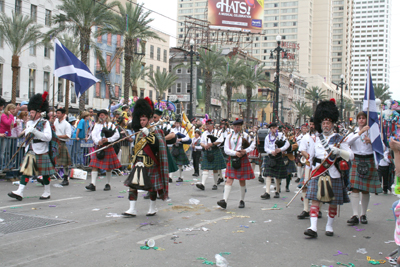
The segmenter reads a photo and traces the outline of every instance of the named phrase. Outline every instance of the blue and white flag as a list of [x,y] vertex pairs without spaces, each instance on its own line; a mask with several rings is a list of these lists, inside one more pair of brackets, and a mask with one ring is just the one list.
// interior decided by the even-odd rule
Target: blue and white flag
[[376,165],[377,167],[379,162],[383,157],[384,151],[382,139],[380,132],[380,126],[378,116],[378,111],[375,100],[375,96],[373,86],[370,70],[370,60],[368,60],[368,64],[366,84],[365,91],[363,106],[363,110],[369,117],[368,124],[370,128],[369,132],[369,136],[371,140],[372,148],[374,152],[374,156]]
[[54,76],[66,79],[75,83],[75,91],[78,98],[92,85],[99,81],[90,71],[88,67],[71,52],[55,37],[55,59]]

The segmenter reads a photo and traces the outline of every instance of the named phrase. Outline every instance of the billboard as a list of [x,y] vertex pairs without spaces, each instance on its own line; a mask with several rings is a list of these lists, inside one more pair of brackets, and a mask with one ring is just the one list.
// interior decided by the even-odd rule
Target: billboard
[[262,29],[263,23],[262,23],[264,11],[264,0],[208,0],[208,20],[210,23],[210,28],[215,29],[238,31],[245,32],[260,33]]

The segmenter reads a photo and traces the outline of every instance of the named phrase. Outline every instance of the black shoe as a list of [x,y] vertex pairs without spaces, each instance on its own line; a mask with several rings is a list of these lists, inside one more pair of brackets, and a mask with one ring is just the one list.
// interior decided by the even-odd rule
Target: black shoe
[[88,189],[86,190],[92,191],[96,191],[96,188],[92,183],[84,188]]
[[275,192],[275,194],[274,198],[279,198],[280,196],[278,192]]
[[261,198],[264,199],[270,199],[270,194],[266,193],[265,192],[262,196],[261,194]]
[[146,216],[152,216],[156,215],[156,212],[152,213],[147,213]]
[[322,212],[320,210],[318,213],[318,218],[322,218]]
[[147,193],[144,197],[144,199],[150,199],[150,195],[148,191]]
[[124,212],[125,213],[120,214],[126,217],[124,218],[136,217],[136,215],[134,214],[132,214]]
[[298,179],[295,179],[295,183],[299,183],[300,182],[300,178],[296,178]]
[[41,196],[39,199],[42,200],[50,199],[50,195],[46,197]]
[[265,181],[265,179],[261,176],[259,176],[258,180],[260,183],[264,183]]
[[217,185],[213,185],[212,190],[217,190],[218,189]]
[[195,185],[197,186],[195,187],[199,188],[199,189],[204,191],[205,190],[205,186],[203,184],[199,183]]
[[308,236],[312,238],[317,238],[318,236],[317,232],[314,231],[310,229],[306,229],[304,233],[304,235]]
[[359,223],[359,218],[358,220],[357,216],[353,215],[355,216],[353,216],[346,222],[351,226],[358,225]]
[[220,178],[217,180],[217,185],[220,185],[223,181],[224,183],[224,179]]
[[333,236],[334,234],[334,233],[330,231],[326,231],[325,234],[327,236]]
[[299,219],[304,219],[309,218],[310,215],[308,214],[310,213],[303,210],[301,214],[296,217]]
[[173,181],[170,177],[169,179],[169,183],[172,183]]
[[42,178],[37,178],[37,182],[42,184],[44,187],[44,183]]
[[387,194],[388,192],[388,190],[383,190],[383,194]]
[[367,215],[361,215],[360,218],[360,223],[363,224],[368,224],[368,222],[366,216]]
[[104,188],[104,191],[108,191],[112,189],[111,188],[109,184],[106,184]]
[[8,196],[12,198],[14,198],[20,201],[22,201],[23,198],[21,196],[17,195],[12,192],[11,192],[7,194],[9,195]]
[[176,181],[177,182],[183,182],[183,179],[179,177]]
[[223,199],[219,201],[218,200],[217,204],[224,209],[226,209],[227,205],[226,201]]
[[63,186],[68,186],[69,184],[68,177],[64,177],[64,180],[59,184]]
[[200,175],[198,173],[194,173],[194,174],[191,175],[197,177]]
[[286,192],[290,192],[289,188],[286,188]]
[[245,208],[245,203],[242,199],[239,204],[238,208]]

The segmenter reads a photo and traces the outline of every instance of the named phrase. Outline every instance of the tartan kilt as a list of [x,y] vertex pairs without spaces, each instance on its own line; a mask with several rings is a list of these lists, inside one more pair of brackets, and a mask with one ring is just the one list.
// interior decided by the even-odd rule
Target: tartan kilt
[[55,173],[55,169],[50,159],[50,157],[47,152],[44,154],[36,154],[36,162],[38,169],[38,174],[41,175],[46,176],[50,176],[54,174]]
[[[202,159],[201,170],[221,170],[226,168],[226,161],[223,156],[221,150],[217,148],[218,149],[212,149],[207,151],[203,151]],[[210,163],[207,159],[207,153],[210,153],[214,155],[214,160],[211,162]]]
[[[185,165],[189,165],[190,163],[186,154],[183,148],[183,144],[179,144],[178,148],[179,152],[179,155],[176,157],[171,154],[171,155],[174,160],[177,166],[178,165],[180,166]],[[172,148],[172,150],[177,148],[173,145]]]
[[283,159],[284,158],[280,157],[274,160],[276,160],[276,166],[272,168],[270,167],[268,163],[270,158],[268,156],[264,157],[263,168],[264,169],[263,176],[266,177],[270,177],[280,179],[286,179],[287,175],[287,166],[284,165]]
[[[375,165],[374,157],[366,158],[361,158],[356,156],[352,162],[350,177],[350,189],[357,189],[362,191],[366,191],[372,193],[381,193],[382,191],[381,183],[379,179],[378,172]],[[367,175],[360,175],[357,171],[357,164],[366,162],[369,166],[369,171]]]
[[225,147],[221,147],[218,149],[220,149],[223,156],[226,162],[228,162],[229,158],[229,156],[225,153],[224,148]]
[[61,166],[68,166],[72,165],[72,162],[67,148],[66,143],[61,141],[59,144],[59,154],[57,157],[56,161],[56,165]]
[[[345,203],[349,203],[350,201],[349,197],[347,193],[347,189],[344,186],[341,178],[335,178],[333,179],[331,178],[332,187],[334,194],[335,199],[328,203],[332,205],[342,205]],[[318,178],[312,179],[311,180],[308,184],[307,189],[306,198],[310,200],[314,200],[319,201],[317,198],[318,186],[319,176]]]
[[286,165],[287,169],[287,173],[290,174],[297,172],[297,169],[294,161],[290,160],[289,161],[289,162],[287,166]]
[[255,177],[252,167],[247,155],[246,155],[241,158],[241,168],[239,169],[234,169],[231,165],[231,161],[229,156],[229,158],[226,169],[226,177],[232,179],[243,180],[247,180],[254,179]]
[[101,160],[97,158],[96,153],[92,154],[91,156],[91,160],[89,166],[89,167],[101,169],[108,171],[109,171],[120,168],[121,164],[119,160],[112,145],[104,150],[105,152],[105,157]]
[[171,154],[170,149],[166,149],[167,153],[168,163],[169,173],[172,173],[178,171],[178,167],[175,162],[172,155]]
[[[145,167],[145,168],[150,179],[152,185],[151,189],[147,190],[150,192],[157,192],[160,190],[164,189],[163,182],[160,175],[160,170],[159,166],[154,163],[153,166],[149,167]],[[143,158],[137,158],[135,162],[135,164],[138,162],[143,162],[142,159]]]

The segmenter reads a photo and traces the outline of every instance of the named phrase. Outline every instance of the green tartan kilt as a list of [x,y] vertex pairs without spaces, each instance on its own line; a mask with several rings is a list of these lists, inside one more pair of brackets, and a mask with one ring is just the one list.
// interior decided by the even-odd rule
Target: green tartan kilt
[[[373,156],[368,158],[363,158],[355,156],[352,162],[351,170],[350,175],[350,188],[368,192],[373,193],[382,193],[382,189],[378,174],[377,168],[376,168]],[[368,174],[366,175],[360,175],[357,171],[357,166],[361,163],[367,163],[369,167]]]
[[56,165],[61,166],[68,166],[72,165],[71,159],[66,145],[64,141],[63,143],[62,140],[59,145],[59,154],[57,157],[56,161]]
[[270,167],[269,164],[270,160],[269,156],[265,156],[267,157],[264,157],[263,167],[264,169],[263,176],[266,177],[270,177],[280,179],[286,179],[287,175],[288,175],[287,171],[287,167],[284,163],[282,156],[277,158],[275,158],[276,164],[274,167]]
[[[219,170],[226,169],[226,161],[220,149],[218,148],[214,149],[212,149],[207,151],[203,151],[201,167],[202,170]],[[214,155],[214,160],[211,162],[208,161],[207,157],[207,153],[210,153]]]
[[52,163],[48,154],[49,153],[45,153],[40,155],[36,154],[36,162],[38,169],[38,174],[44,176],[50,176],[54,174],[55,173],[55,169]]
[[172,173],[178,171],[178,167],[175,162],[172,155],[171,154],[170,150],[168,148],[166,149],[167,151],[168,165],[169,169],[169,173]]
[[[177,147],[174,145],[172,146],[171,155],[174,160],[177,166],[178,165],[180,166],[185,165],[189,165],[190,163],[185,152],[183,148],[183,144],[179,144],[179,146]],[[172,150],[175,150],[173,149],[178,149],[179,151],[179,155],[176,157],[172,155]]]

